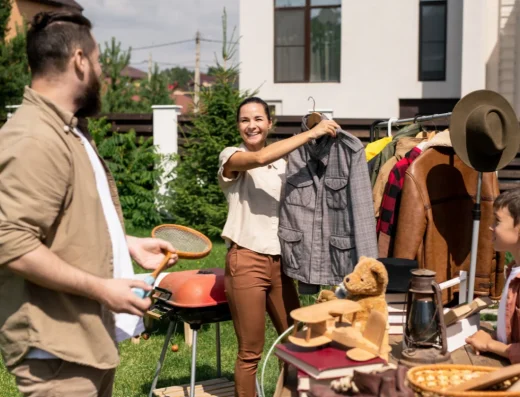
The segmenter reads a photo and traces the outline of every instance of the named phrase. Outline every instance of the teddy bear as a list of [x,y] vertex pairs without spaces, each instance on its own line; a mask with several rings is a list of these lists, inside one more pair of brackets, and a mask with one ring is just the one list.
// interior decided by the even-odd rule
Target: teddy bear
[[388,317],[388,310],[385,298],[386,289],[388,284],[388,274],[384,264],[372,258],[361,256],[352,273],[344,277],[343,283],[333,291],[331,290],[322,290],[316,302],[321,302],[341,298],[345,298],[356,302],[361,305],[362,310],[345,315],[344,319],[348,321],[363,332],[369,315],[372,310],[378,311]]

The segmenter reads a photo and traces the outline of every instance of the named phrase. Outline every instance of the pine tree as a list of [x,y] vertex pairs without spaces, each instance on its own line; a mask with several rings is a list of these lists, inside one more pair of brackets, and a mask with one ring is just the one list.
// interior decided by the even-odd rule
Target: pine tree
[[0,37],[1,41],[4,41],[5,37],[5,36],[8,32],[8,30],[7,26],[11,12],[12,8],[11,0],[0,0]]
[[170,197],[165,201],[167,211],[176,223],[192,227],[213,238],[219,237],[227,216],[227,202],[218,184],[217,174],[218,170],[219,154],[227,146],[238,146],[241,142],[241,137],[237,129],[236,112],[241,101],[251,94],[247,92],[241,92],[237,87],[236,81],[238,77],[237,68],[230,64],[234,53],[234,48],[229,46],[229,42],[226,37],[226,16],[224,11],[223,21],[224,43],[222,52],[223,64],[218,63],[214,69],[216,80],[212,87],[201,87],[200,96],[200,111],[194,119],[184,146],[184,153],[177,157],[177,165],[173,172],[173,178],[169,185]]
[[104,51],[100,51],[100,59],[105,80],[104,84],[102,102],[102,113],[131,113],[139,110],[140,104],[131,97],[137,94],[137,90],[129,78],[121,75],[122,70],[129,65],[131,56],[131,47],[126,51],[121,50],[121,43],[116,41],[113,36],[109,45],[106,41]]
[[25,27],[17,32],[17,35],[13,37],[10,41],[6,41],[7,25],[11,10],[11,4],[10,0],[0,0],[0,119],[5,119],[7,111],[6,105],[19,105],[23,97],[24,87],[30,83],[30,73],[26,53],[26,44]]
[[170,92],[168,88],[168,83],[165,75],[160,72],[157,64],[155,64],[153,72],[149,81],[144,80],[140,87],[140,100],[143,111],[151,111],[151,105],[164,105],[173,104],[174,102],[170,95]]
[[224,196],[218,184],[217,178],[219,154],[225,147],[237,145],[242,141],[237,130],[236,113],[237,107],[247,94],[242,94],[234,85],[234,74],[227,71],[221,71],[216,77],[216,82],[212,87],[201,88],[200,97],[201,111],[194,120],[185,144],[182,156],[176,158],[178,163],[174,171],[174,179],[169,183],[170,196],[166,201],[166,207],[174,222],[194,228],[211,237],[217,237],[220,233],[225,222],[227,214],[227,204]]
[[184,67],[174,67],[169,69],[163,70],[162,73],[166,79],[168,84],[176,85],[178,88],[182,89],[187,90],[189,82],[194,79],[194,73],[186,68]]

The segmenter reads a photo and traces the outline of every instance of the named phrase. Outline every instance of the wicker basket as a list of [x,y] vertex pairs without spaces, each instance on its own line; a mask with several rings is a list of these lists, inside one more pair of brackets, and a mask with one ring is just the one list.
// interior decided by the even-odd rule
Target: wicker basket
[[509,387],[518,379],[518,377],[499,383],[488,390],[482,391],[446,392],[445,389],[460,383],[499,369],[501,368],[492,367],[447,364],[445,365],[439,364],[437,365],[425,365],[412,368],[407,372],[407,385],[414,391],[416,396],[433,397],[476,397],[480,396],[487,397],[520,397],[520,392],[510,392],[504,391]]

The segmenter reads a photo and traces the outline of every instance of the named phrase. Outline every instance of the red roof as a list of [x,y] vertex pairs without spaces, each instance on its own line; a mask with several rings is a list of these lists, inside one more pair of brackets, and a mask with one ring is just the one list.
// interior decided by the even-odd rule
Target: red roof
[[172,94],[171,97],[175,101],[175,105],[179,105],[182,106],[181,110],[181,114],[185,114],[190,113],[193,111],[193,100],[191,96],[190,95],[182,94]]

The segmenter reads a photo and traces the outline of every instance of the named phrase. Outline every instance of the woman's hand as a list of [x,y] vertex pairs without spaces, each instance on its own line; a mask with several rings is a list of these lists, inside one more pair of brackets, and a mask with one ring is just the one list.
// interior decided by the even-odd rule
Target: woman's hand
[[466,339],[466,343],[471,345],[474,350],[476,355],[478,355],[482,352],[488,352],[490,343],[493,340],[490,334],[482,330],[480,330],[474,334]]
[[320,137],[328,134],[335,138],[336,134],[336,130],[342,128],[333,120],[323,120],[309,131],[311,139],[317,139]]

